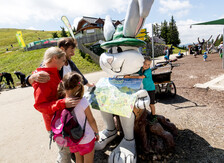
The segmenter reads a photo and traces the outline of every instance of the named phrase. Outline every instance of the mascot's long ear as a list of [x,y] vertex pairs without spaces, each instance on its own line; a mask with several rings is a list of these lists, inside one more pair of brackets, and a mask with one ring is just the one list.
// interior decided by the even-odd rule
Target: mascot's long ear
[[106,16],[104,26],[104,36],[106,41],[107,41],[111,40],[115,31],[115,28],[110,17],[111,16]]
[[139,22],[140,17],[139,13],[138,0],[131,0],[131,1],[128,7],[124,23],[123,35],[126,37],[133,37],[134,39],[135,35],[135,34],[138,22]]
[[153,5],[154,0],[131,0],[131,1],[128,8],[126,15],[124,24],[124,28],[123,33],[125,37],[135,37],[138,33],[142,27],[146,18],[148,15],[151,9],[152,3]]

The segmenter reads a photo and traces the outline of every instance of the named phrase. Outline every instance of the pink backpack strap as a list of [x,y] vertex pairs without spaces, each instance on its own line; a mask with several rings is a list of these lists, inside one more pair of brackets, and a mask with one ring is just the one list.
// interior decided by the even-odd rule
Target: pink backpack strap
[[62,111],[56,111],[52,119],[51,126],[52,132],[56,134],[57,134],[61,133],[63,129],[64,123],[61,122],[63,122],[62,119],[61,115]]

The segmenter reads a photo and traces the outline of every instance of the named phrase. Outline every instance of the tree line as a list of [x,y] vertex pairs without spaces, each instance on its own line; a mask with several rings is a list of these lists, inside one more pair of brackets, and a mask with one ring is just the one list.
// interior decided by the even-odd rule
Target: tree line
[[166,44],[171,44],[175,46],[178,46],[180,43],[181,42],[179,38],[179,34],[178,29],[176,25],[176,21],[175,21],[173,16],[172,15],[170,22],[167,22],[165,19],[164,22],[161,22],[161,25],[160,25],[156,23],[153,27],[153,29],[154,35],[160,38],[163,38]]
[[[59,33],[60,35],[60,37],[67,37],[72,35],[68,32],[66,32],[64,27],[59,27],[61,28],[61,32]],[[59,38],[59,36],[57,32],[53,32],[52,35],[53,38]],[[76,31],[74,26],[73,31],[74,34]]]
[[[171,44],[175,46],[178,46],[180,43],[181,42],[179,38],[179,34],[178,29],[176,25],[176,21],[175,21],[173,16],[172,15],[170,22],[167,22],[165,19],[164,22],[161,22],[161,25],[160,25],[156,23],[153,27],[153,29],[154,35],[160,38],[163,38],[166,44]],[[58,34],[57,32],[52,33],[52,37],[55,38],[59,38],[59,34],[61,37],[66,37],[70,36],[70,33],[65,31],[65,28],[63,27],[60,28],[62,29],[61,32]],[[75,27],[73,30],[74,34],[76,32]]]

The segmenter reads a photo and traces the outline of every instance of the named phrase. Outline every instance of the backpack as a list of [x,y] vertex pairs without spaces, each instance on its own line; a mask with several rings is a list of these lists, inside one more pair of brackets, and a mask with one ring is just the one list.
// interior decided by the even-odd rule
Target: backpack
[[80,125],[77,120],[76,116],[72,116],[71,112],[74,108],[67,108],[60,111],[56,111],[53,118],[52,117],[51,125],[52,133],[50,143],[51,146],[52,135],[55,142],[56,141],[57,144],[63,147],[68,147],[76,145],[81,141],[84,135],[85,131],[86,122],[87,118],[85,118],[85,122],[83,128]]

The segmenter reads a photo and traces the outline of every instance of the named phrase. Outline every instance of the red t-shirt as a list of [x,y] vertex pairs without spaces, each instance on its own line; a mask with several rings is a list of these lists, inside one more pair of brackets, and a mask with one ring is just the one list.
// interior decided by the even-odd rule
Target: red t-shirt
[[34,93],[35,103],[34,105],[35,109],[42,113],[47,131],[51,131],[51,120],[55,112],[55,111],[64,109],[65,107],[65,100],[63,99],[57,99],[57,89],[58,85],[60,82],[61,81],[57,68],[37,68],[35,72],[33,73],[40,71],[44,71],[50,74],[50,80],[46,83],[40,83],[34,82],[32,85],[34,89]]

